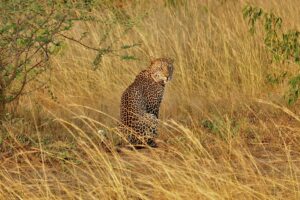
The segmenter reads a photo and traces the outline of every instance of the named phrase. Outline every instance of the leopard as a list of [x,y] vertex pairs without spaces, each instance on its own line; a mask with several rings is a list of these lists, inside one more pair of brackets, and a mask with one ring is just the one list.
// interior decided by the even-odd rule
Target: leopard
[[174,59],[164,57],[162,58],[153,59],[148,67],[137,75],[134,80],[126,89],[121,96],[120,113],[120,126],[121,132],[125,134],[125,137],[130,145],[132,145],[136,148],[141,148],[148,146],[155,148],[158,147],[156,140],[158,133],[157,129],[158,127],[158,122],[160,106],[163,99],[166,84],[172,79],[174,68]]

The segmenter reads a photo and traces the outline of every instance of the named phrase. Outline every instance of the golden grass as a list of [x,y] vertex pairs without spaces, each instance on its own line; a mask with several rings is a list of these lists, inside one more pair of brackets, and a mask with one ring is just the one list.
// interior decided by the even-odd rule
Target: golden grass
[[[141,42],[141,46],[130,49],[128,53],[136,55],[140,60],[134,61],[123,61],[117,57],[105,56],[98,71],[93,71],[90,63],[95,55],[84,47],[68,42],[63,52],[52,59],[52,75],[50,89],[57,100],[53,100],[47,90],[42,90],[21,98],[18,106],[11,104],[10,109],[17,117],[4,123],[1,139],[0,192],[0,199],[296,199],[300,199],[300,142],[299,111],[298,106],[287,107],[282,97],[287,87],[285,82],[274,86],[266,83],[266,74],[271,73],[279,73],[286,70],[293,74],[299,67],[291,64],[270,63],[270,57],[263,45],[262,31],[257,30],[257,35],[251,36],[247,30],[247,25],[242,16],[242,9],[247,1],[205,1],[191,0],[185,7],[164,7],[162,1],[148,1],[124,3],[124,8],[128,15],[140,21],[130,32],[123,36],[121,26],[117,25],[109,36],[108,42],[120,37],[115,46],[137,42]],[[122,91],[131,83],[138,72],[147,66],[151,57],[166,56],[176,58],[174,79],[167,87],[160,114],[161,123],[160,127],[159,148],[134,151],[123,149],[118,153],[114,147],[119,138],[115,129],[119,115],[119,102]],[[280,1],[253,1],[253,4],[274,12],[283,18],[283,26],[300,29],[299,18],[300,1],[296,0]],[[89,23],[76,26],[72,36],[78,36],[87,28],[90,32],[88,43],[97,45],[103,27]],[[99,132],[100,128],[109,136],[105,140]],[[113,17],[112,13],[106,13],[104,17]],[[100,17],[105,14],[94,12]],[[147,17],[139,18],[146,13]]]

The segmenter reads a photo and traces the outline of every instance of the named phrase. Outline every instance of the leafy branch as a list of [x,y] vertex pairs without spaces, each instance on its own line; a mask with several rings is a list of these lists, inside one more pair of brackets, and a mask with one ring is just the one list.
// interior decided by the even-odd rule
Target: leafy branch
[[[283,22],[281,17],[276,16],[273,12],[269,13],[260,8],[248,5],[243,8],[243,15],[244,19],[248,21],[250,33],[254,34],[256,29],[256,25],[258,21],[262,21],[264,30],[264,43],[267,48],[271,53],[273,55],[273,59],[278,62],[288,62],[295,63],[300,65],[300,32],[297,30],[289,30],[286,32],[282,32],[282,26]],[[290,88],[286,95],[288,102],[290,105],[295,103],[299,97],[300,91],[300,73],[290,78],[289,83]]]
[[[106,48],[101,47],[91,46],[81,41],[87,35],[86,31],[79,40],[67,35],[73,27],[75,23],[82,22],[89,22],[102,23],[91,14],[94,5],[94,1],[79,0],[75,1],[71,0],[2,0],[0,3],[0,119],[4,114],[6,104],[16,100],[25,93],[24,91],[29,82],[34,82],[39,84],[38,78],[42,74],[51,70],[49,61],[52,55],[58,52],[61,48],[61,46],[65,40],[69,40],[97,53],[96,57],[93,63],[96,69],[104,55],[113,54],[118,51],[136,46],[136,44],[123,47],[123,46],[118,49],[113,49],[111,44]],[[135,24],[128,17],[121,20],[125,27],[125,33]],[[97,9],[105,9],[100,0]],[[40,88],[40,85],[36,85],[36,88]],[[107,31],[103,30],[104,34]],[[105,38],[101,41],[104,42]]]

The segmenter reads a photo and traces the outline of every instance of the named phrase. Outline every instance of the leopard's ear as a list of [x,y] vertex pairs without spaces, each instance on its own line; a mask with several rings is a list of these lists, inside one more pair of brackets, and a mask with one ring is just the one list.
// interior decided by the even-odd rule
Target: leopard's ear
[[156,59],[154,56],[149,56],[151,66],[152,65],[153,65]]

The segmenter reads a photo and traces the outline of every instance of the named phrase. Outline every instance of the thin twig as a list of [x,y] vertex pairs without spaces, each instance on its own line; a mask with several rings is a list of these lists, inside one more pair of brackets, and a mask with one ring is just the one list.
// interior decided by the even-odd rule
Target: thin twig
[[78,40],[75,39],[71,37],[69,37],[63,34],[59,33],[59,35],[67,39],[77,43],[88,49],[90,49],[98,52],[98,51],[102,50],[99,48],[91,47],[83,43]]

